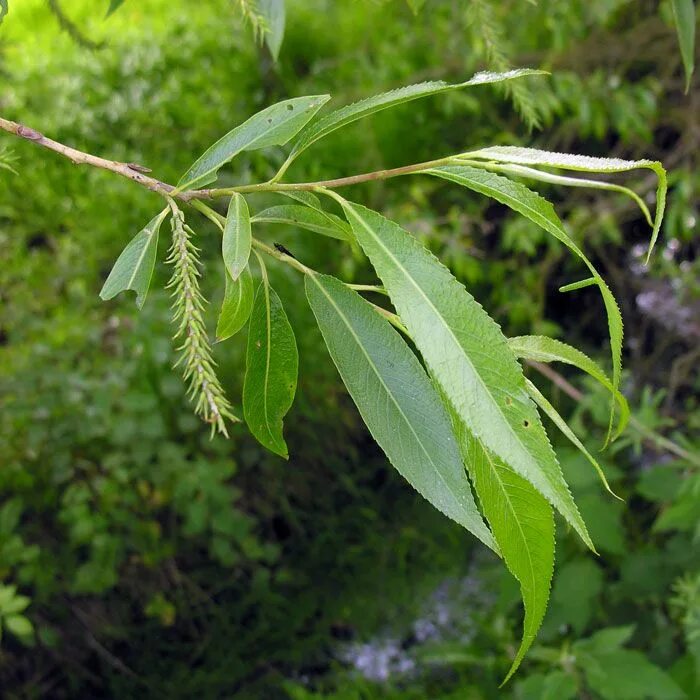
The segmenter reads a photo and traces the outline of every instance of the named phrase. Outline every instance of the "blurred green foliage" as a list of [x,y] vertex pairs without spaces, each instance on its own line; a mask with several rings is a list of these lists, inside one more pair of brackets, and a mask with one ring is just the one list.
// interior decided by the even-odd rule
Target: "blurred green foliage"
[[[553,77],[528,82],[528,95],[512,96],[520,113],[525,99],[543,128],[532,133],[507,98],[492,88],[451,94],[385,113],[327,139],[294,164],[290,179],[320,179],[415,162],[469,147],[513,143],[600,155],[659,158],[670,168],[672,189],[660,252],[648,270],[641,265],[647,227],[626,200],[597,192],[549,190],[574,235],[610,279],[627,323],[626,389],[636,421],[600,460],[622,504],[602,493],[586,460],[561,447],[562,463],[601,555],[594,559],[571,537],[560,538],[550,612],[534,649],[510,686],[497,690],[520,638],[510,624],[518,599],[515,583],[457,529],[415,496],[378,455],[335,375],[292,273],[269,267],[297,331],[301,363],[299,395],[289,421],[290,463],[268,456],[240,429],[228,441],[215,438],[192,415],[173,365],[168,298],[153,289],[141,315],[124,299],[101,304],[96,294],[121,248],[155,213],[156,198],[107,173],[82,169],[27,143],[2,140],[0,158],[19,174],[0,168],[0,683],[5,697],[218,697],[356,700],[368,698],[691,698],[700,696],[700,475],[697,464],[700,429],[700,260],[697,230],[697,129],[693,125],[695,80],[687,97],[669,2],[483,2],[495,30],[483,34],[472,2],[431,1],[415,15],[403,0],[288,2],[285,40],[276,66],[255,43],[229,0],[193,4],[147,0],[125,3],[108,19],[87,0],[61,3],[83,32],[106,47],[89,52],[61,30],[44,2],[13,3],[2,27],[0,112],[79,149],[152,167],[163,180],[174,181],[200,151],[249,114],[277,99],[329,91],[339,103],[426,78],[462,79],[493,61],[495,40],[503,61],[551,69]],[[594,290],[558,296],[557,287],[579,278],[578,266],[543,232],[496,204],[426,178],[358,186],[357,198],[386,211],[432,247],[502,323],[506,333],[564,333],[605,364],[605,321]],[[471,632],[421,643],[411,625],[436,587],[469,571],[491,596],[468,610]],[[590,447],[603,442],[609,401],[592,385],[561,371],[585,393],[579,402],[554,389],[553,400]],[[269,233],[309,264],[367,282],[370,269],[359,259],[337,257],[333,243],[296,230]],[[367,679],[342,652],[388,633],[415,665],[382,681]],[[198,224],[205,266],[204,291],[216,307],[224,290],[215,234],[203,220]],[[241,155],[230,183],[271,177],[284,158],[282,149]],[[240,395],[244,345],[239,339],[216,345],[216,357],[231,397]]]

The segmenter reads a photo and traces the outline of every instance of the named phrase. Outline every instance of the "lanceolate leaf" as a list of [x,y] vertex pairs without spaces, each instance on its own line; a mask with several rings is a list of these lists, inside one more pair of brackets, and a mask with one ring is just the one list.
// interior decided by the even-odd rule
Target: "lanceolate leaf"
[[285,28],[286,15],[285,8],[285,0],[257,0],[257,6],[258,10],[265,20],[265,41],[275,62],[278,60],[280,50],[283,40]]
[[508,147],[490,147],[463,155],[472,158],[477,158],[499,162],[559,168],[565,170],[587,172],[623,172],[638,169],[650,169],[657,175],[658,181],[656,196],[656,208],[653,229],[647,256],[648,261],[658,236],[665,209],[667,186],[666,172],[661,163],[657,161],[644,160],[632,161],[615,158],[603,158],[545,151],[528,148],[506,146]]
[[401,337],[384,318],[380,317],[365,300],[341,282],[329,276],[315,274],[306,276],[306,294],[332,358],[371,433],[395,467],[418,492],[443,513],[463,526],[491,548],[497,550],[492,537],[477,509],[446,411],[419,361]]
[[547,607],[554,564],[554,520],[551,506],[535,488],[486,449],[481,441],[472,436],[461,421],[457,421],[457,435],[463,450],[467,466],[484,513],[503,556],[506,566],[519,582],[525,611],[522,641],[503,684],[515,673],[540,628]]
[[330,95],[317,95],[290,99],[275,104],[259,112],[229,132],[212,146],[191,166],[178,183],[178,191],[201,187],[214,181],[219,169],[238,154],[242,152],[277,145],[284,145],[304,127],[330,98]]
[[[623,327],[622,318],[614,297],[603,279],[583,252],[569,236],[550,202],[520,183],[515,182],[491,172],[467,166],[443,166],[425,171],[430,174],[452,181],[493,198],[520,213],[562,242],[583,261],[590,271],[600,290],[607,313],[613,369],[613,387],[617,390],[621,376]],[[612,429],[613,412],[611,410],[609,434]]]
[[603,370],[590,358],[579,350],[563,342],[544,336],[520,336],[508,339],[508,344],[517,357],[540,362],[548,363],[557,361],[572,365],[591,376],[612,393],[620,411],[620,415],[617,434],[619,435],[628,423],[630,412],[627,400],[619,390],[615,388]]
[[672,0],[672,4],[677,34],[683,63],[686,76],[685,92],[688,92],[694,68],[694,57],[695,37],[696,15],[695,5],[693,0]]
[[522,371],[499,327],[466,290],[435,257],[395,223],[364,207],[343,201],[343,206],[356,237],[375,268],[430,371],[459,417],[487,448],[537,488],[562,514],[592,548],[586,528],[566,484],[535,407],[528,396]]
[[340,128],[374,113],[420,98],[466,87],[490,83],[495,83],[530,75],[542,74],[542,71],[527,69],[519,69],[500,73],[483,72],[475,74],[470,80],[456,84],[450,84],[443,81],[431,81],[408,86],[374,96],[357,102],[334,111],[320,119],[301,133],[290,154],[291,160],[313,143]]
[[253,307],[254,289],[250,268],[246,267],[235,283],[226,272],[226,278],[224,298],[217,323],[216,334],[217,342],[225,340],[238,332],[247,322]]
[[245,198],[240,193],[234,193],[230,199],[222,240],[222,253],[225,266],[231,280],[235,282],[248,264],[252,243],[251,224],[248,207]]
[[260,223],[272,223],[285,224],[302,228],[333,238],[343,240],[349,240],[351,234],[347,223],[335,215],[300,205],[281,205],[268,208],[253,217],[253,222]]
[[122,291],[131,290],[137,293],[136,304],[139,309],[143,306],[149,287],[155,264],[159,231],[161,224],[169,210],[165,209],[150,221],[145,228],[136,235],[119,256],[101,290],[99,296],[104,300],[108,300],[114,297]]
[[243,392],[243,409],[246,422],[253,435],[266,447],[284,458],[288,458],[288,450],[283,435],[283,419],[292,404],[296,389],[298,369],[298,354],[295,338],[280,299],[264,277],[256,293],[249,327],[245,376]]
[[602,469],[599,464],[588,451],[570,427],[548,400],[530,380],[526,379],[526,386],[530,395],[540,408],[572,443],[588,460],[593,466],[606,489],[617,498],[619,498],[612,490]]
[[116,11],[123,4],[125,0],[110,0],[108,11],[106,16],[108,17]]

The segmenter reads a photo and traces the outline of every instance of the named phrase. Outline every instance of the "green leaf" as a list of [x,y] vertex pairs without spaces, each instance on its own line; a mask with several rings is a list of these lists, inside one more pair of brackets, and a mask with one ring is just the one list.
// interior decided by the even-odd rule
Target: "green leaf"
[[693,0],[671,0],[680,50],[686,77],[685,92],[688,93],[694,68],[695,29],[696,23],[696,13]]
[[552,625],[556,628],[567,624],[571,625],[576,634],[580,635],[587,626],[594,612],[594,607],[603,588],[603,575],[599,566],[589,559],[585,558],[580,558],[571,561],[560,567],[554,582],[552,593],[551,610],[547,618],[547,626]]
[[639,651],[620,649],[619,650],[596,654],[582,654],[578,659],[590,687],[605,700],[637,700],[641,698],[657,700],[679,700],[687,696],[667,673],[652,663]]
[[476,506],[446,411],[419,361],[401,337],[384,318],[380,317],[366,301],[340,281],[325,275],[313,274],[306,277],[306,294],[332,358],[366,425],[397,471],[427,500],[440,511],[460,524],[496,552],[497,547]]
[[457,436],[462,446],[466,464],[484,513],[508,568],[519,583],[525,611],[522,641],[503,684],[514,674],[535,638],[546,612],[554,564],[554,521],[552,509],[544,497],[537,492],[534,487],[486,449],[481,441],[472,436],[462,421],[457,418],[455,422]]
[[108,17],[114,13],[118,9],[119,9],[125,0],[110,0],[109,7],[107,11],[106,17]]
[[226,273],[225,293],[217,323],[216,332],[217,343],[223,341],[237,333],[245,324],[250,316],[252,310],[254,297],[254,289],[253,282],[249,267],[246,267],[240,276],[234,283]]
[[611,393],[619,408],[620,414],[616,437],[624,430],[629,420],[630,412],[628,402],[624,396],[611,382],[603,370],[590,358],[581,351],[563,342],[544,336],[519,336],[507,339],[509,346],[518,358],[547,363],[554,362],[562,362],[574,366],[595,379]]
[[2,620],[3,626],[12,634],[21,639],[29,639],[33,634],[33,626],[29,619],[22,615],[9,615]]
[[300,205],[279,205],[268,208],[254,216],[252,221],[256,223],[272,223],[285,224],[302,228],[336,239],[348,241],[351,235],[348,224],[335,215]]
[[286,17],[285,4],[285,0],[257,0],[257,8],[259,12],[265,20],[265,25],[264,29],[265,35],[265,41],[275,62],[277,62],[284,36]]
[[245,198],[240,193],[234,193],[230,199],[222,240],[222,255],[226,269],[232,281],[236,281],[248,264],[252,244],[251,223],[248,207]]
[[605,628],[596,632],[588,638],[574,643],[573,647],[575,651],[597,652],[602,653],[614,651],[626,644],[631,638],[635,630],[635,625],[630,625],[626,626]]
[[284,145],[302,129],[315,115],[322,106],[330,99],[330,95],[316,95],[290,99],[275,104],[255,114],[246,121],[229,132],[207,150],[188,170],[179,181],[177,191],[198,188],[215,181],[219,169],[241,152],[277,145]]
[[[620,383],[623,328],[622,319],[618,306],[606,283],[583,252],[569,236],[550,202],[521,184],[487,171],[467,166],[441,166],[424,172],[446,179],[493,198],[511,208],[529,219],[559,240],[580,258],[590,271],[600,290],[607,313],[613,368],[613,385],[616,391]],[[613,413],[611,409],[608,437],[612,431]]]
[[290,161],[315,142],[336,130],[358,120],[380,111],[417,99],[470,86],[500,82],[526,76],[542,74],[543,71],[527,69],[518,69],[501,73],[483,72],[475,74],[470,80],[461,83],[451,84],[441,81],[431,81],[403,87],[362,100],[333,111],[305,129],[300,135],[291,152],[289,159]]
[[0,0],[0,25],[8,12],[8,0]]
[[355,236],[374,266],[402,320],[422,355],[431,374],[438,383],[456,413],[487,448],[538,489],[562,514],[588,545],[592,545],[535,408],[528,396],[522,371],[499,327],[466,290],[433,255],[396,224],[367,208],[342,200],[342,204]]
[[657,175],[658,183],[656,194],[656,208],[653,229],[647,255],[648,261],[659,234],[665,209],[667,188],[666,172],[661,163],[657,161],[643,160],[632,161],[615,158],[603,158],[564,153],[552,152],[529,148],[506,146],[502,147],[490,147],[463,155],[470,158],[478,158],[492,161],[528,165],[536,165],[583,172],[623,172],[638,169],[650,169]]
[[114,265],[99,294],[101,300],[108,300],[114,297],[122,291],[131,290],[137,293],[136,304],[139,309],[143,307],[150,284],[155,264],[159,232],[160,227],[169,210],[166,208],[149,222],[145,228],[137,234],[121,253]]
[[410,8],[414,15],[417,15],[425,4],[426,0],[406,0]]
[[288,458],[288,449],[283,436],[283,419],[293,402],[296,389],[298,369],[298,354],[294,334],[279,297],[269,285],[264,275],[255,297],[249,327],[245,376],[243,392],[243,406],[244,416],[251,432],[264,446],[284,458]]

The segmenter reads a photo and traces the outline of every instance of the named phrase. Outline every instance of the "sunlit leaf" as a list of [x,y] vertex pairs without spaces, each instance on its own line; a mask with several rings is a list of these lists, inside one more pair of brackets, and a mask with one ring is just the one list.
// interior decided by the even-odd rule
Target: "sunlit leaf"
[[496,549],[492,536],[478,512],[446,411],[419,361],[402,338],[387,321],[374,312],[370,304],[341,282],[329,276],[315,274],[306,276],[306,294],[332,358],[365,423],[394,466],[415,489],[440,511],[460,524],[491,548]]
[[535,407],[528,396],[522,371],[499,327],[466,290],[436,258],[400,227],[372,210],[343,200],[343,206],[356,238],[369,258],[433,376],[455,411],[473,434],[483,441],[484,446],[537,488],[562,514],[588,545],[592,547],[586,528],[566,484]]
[[126,0],[110,0],[109,8],[108,8],[106,17],[108,17],[113,14],[116,10],[120,8],[125,1]]
[[150,284],[155,264],[159,231],[162,222],[168,213],[168,209],[164,209],[161,213],[152,219],[143,230],[138,233],[124,249],[115,263],[99,294],[103,300],[108,300],[114,297],[122,291],[131,290],[136,292],[136,304],[139,309],[143,306]]
[[216,332],[217,343],[225,340],[238,332],[245,324],[250,316],[253,307],[254,289],[250,268],[246,267],[235,283],[226,273],[225,293],[217,323]]
[[[579,257],[589,270],[600,290],[607,313],[613,369],[613,385],[616,391],[619,385],[622,365],[622,350],[623,328],[622,318],[617,303],[607,285],[588,258],[568,234],[550,202],[520,183],[511,180],[491,172],[468,166],[441,166],[424,172],[446,179],[493,198],[528,218],[560,241]],[[611,410],[608,435],[612,432],[613,411]]]
[[554,521],[552,509],[546,499],[530,484],[485,448],[482,442],[471,434],[462,421],[455,419],[458,439],[462,447],[467,467],[484,512],[508,569],[519,582],[525,611],[522,641],[504,683],[515,673],[541,626],[547,607],[554,564]]
[[284,458],[288,458],[288,449],[283,436],[283,419],[293,402],[297,384],[298,364],[298,354],[295,338],[280,299],[264,277],[256,293],[249,326],[243,398],[244,417],[252,434],[266,447]]
[[323,105],[330,99],[330,95],[316,95],[290,99],[275,104],[259,112],[229,132],[207,150],[188,170],[179,181],[177,186],[179,191],[201,187],[215,181],[219,169],[241,152],[277,145],[283,145],[296,135],[314,116]]
[[460,83],[452,84],[441,81],[432,81],[411,85],[365,99],[333,111],[305,129],[300,135],[291,152],[290,159],[295,157],[315,142],[336,130],[358,120],[380,111],[417,99],[466,87],[490,83],[496,83],[531,75],[541,74],[542,71],[527,69],[518,69],[501,73],[483,72],[475,74],[470,80]]
[[248,207],[245,199],[240,193],[234,193],[230,200],[222,238],[222,255],[226,269],[232,281],[236,281],[248,264],[252,243],[251,224]]
[[252,218],[254,223],[270,223],[285,224],[298,227],[340,240],[348,240],[351,234],[347,223],[335,215],[300,205],[277,205],[264,210]]

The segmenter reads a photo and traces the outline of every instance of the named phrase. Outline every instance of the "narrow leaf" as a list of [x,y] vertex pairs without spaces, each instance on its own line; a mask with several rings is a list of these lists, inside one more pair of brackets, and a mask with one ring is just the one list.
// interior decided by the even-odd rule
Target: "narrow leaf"
[[250,268],[246,267],[235,283],[226,273],[225,292],[216,328],[216,336],[217,342],[223,341],[235,334],[244,326],[250,316],[253,307],[254,289]]
[[219,169],[241,152],[277,145],[284,145],[302,129],[315,115],[322,106],[330,99],[330,95],[316,95],[290,99],[275,104],[259,112],[229,132],[213,145],[191,166],[178,183],[178,191],[200,187],[215,181]]
[[165,209],[150,221],[144,229],[138,233],[124,249],[115,263],[99,294],[102,300],[108,300],[114,297],[122,291],[131,290],[137,293],[136,304],[139,309],[143,307],[154,269],[157,249],[159,230],[162,222],[169,211]]
[[8,12],[8,0],[0,0],[0,25]]
[[243,409],[245,419],[252,434],[267,448],[286,459],[289,451],[283,436],[283,419],[293,402],[297,384],[298,364],[298,354],[295,338],[280,299],[264,277],[256,293],[251,316],[248,337],[245,378],[243,392]]
[[495,83],[531,75],[543,74],[543,71],[527,69],[518,69],[501,73],[483,72],[475,74],[470,80],[456,84],[452,84],[441,81],[431,81],[408,86],[374,96],[343,107],[328,114],[306,129],[301,133],[290,154],[290,161],[315,142],[333,132],[351,123],[375,113],[416,99],[475,85]]
[[588,451],[580,440],[566,422],[548,400],[530,380],[526,379],[526,386],[530,395],[540,408],[552,421],[561,431],[565,436],[588,460],[593,466],[607,491],[620,500],[623,500],[613,492],[602,469],[599,464]]
[[401,337],[384,318],[380,317],[367,302],[341,282],[332,277],[315,274],[306,277],[306,294],[332,358],[362,417],[374,438],[397,470],[418,492],[440,511],[460,524],[496,552],[497,547],[476,506],[446,411],[419,361]]
[[658,183],[656,194],[656,208],[653,229],[647,255],[648,260],[658,237],[665,209],[667,188],[666,172],[661,163],[657,161],[643,160],[632,161],[615,158],[603,158],[538,150],[529,148],[506,146],[508,147],[490,147],[463,155],[472,158],[478,158],[492,161],[528,165],[536,165],[583,172],[623,172],[638,169],[650,169],[657,175]]
[[369,209],[343,200],[342,203],[355,235],[376,270],[429,369],[459,417],[487,448],[537,488],[562,514],[592,549],[586,528],[566,484],[535,407],[528,396],[522,371],[499,327],[466,290],[436,258],[399,226]]
[[118,9],[119,9],[125,0],[110,0],[109,7],[107,11],[106,17],[108,17],[114,13]]
[[[617,303],[607,285],[588,258],[569,236],[550,202],[523,185],[491,172],[467,166],[442,166],[425,172],[452,181],[493,198],[528,218],[560,241],[579,257],[589,270],[600,290],[607,313],[613,369],[613,385],[616,391],[619,385],[622,365],[623,322]],[[612,431],[613,413],[611,409],[608,437]]]
[[270,223],[285,224],[302,228],[336,239],[348,241],[351,235],[350,230],[346,222],[335,215],[299,205],[281,205],[271,207],[254,216],[252,221],[258,223]]
[[576,367],[596,380],[610,392],[619,408],[620,414],[617,436],[624,430],[629,420],[630,414],[629,406],[625,397],[613,384],[602,369],[589,357],[581,351],[563,342],[544,336],[519,336],[507,339],[509,346],[518,358],[547,363],[554,362],[562,362]]
[[285,4],[285,0],[257,0],[257,8],[265,21],[265,41],[275,62],[277,63],[284,35],[286,18]]
[[689,91],[691,81],[694,70],[694,58],[696,15],[694,0],[672,0],[672,4],[674,17],[681,55],[684,67],[686,77],[685,92]]
[[500,549],[507,567],[519,583],[525,610],[522,641],[503,684],[507,682],[515,672],[534,640],[543,620],[547,608],[553,571],[555,542],[553,513],[549,504],[535,488],[486,449],[481,441],[472,436],[460,420],[457,435],[464,452],[467,466],[484,513]]
[[249,212],[245,198],[240,193],[234,193],[230,199],[222,240],[222,255],[226,269],[233,282],[238,279],[243,270],[247,267],[252,243],[251,224]]

